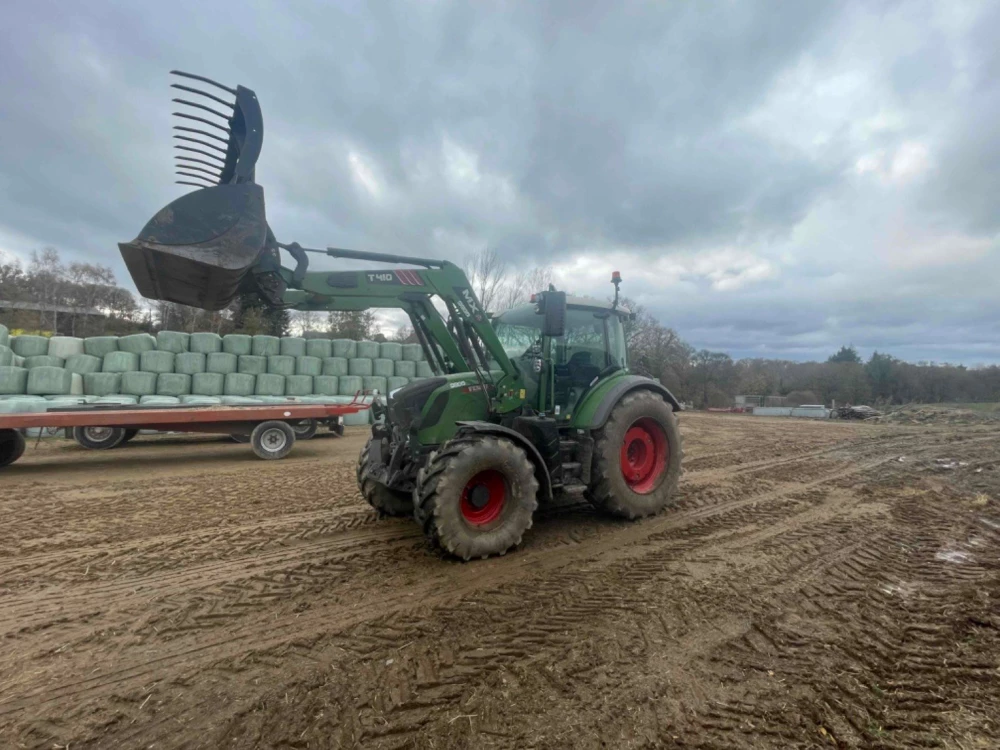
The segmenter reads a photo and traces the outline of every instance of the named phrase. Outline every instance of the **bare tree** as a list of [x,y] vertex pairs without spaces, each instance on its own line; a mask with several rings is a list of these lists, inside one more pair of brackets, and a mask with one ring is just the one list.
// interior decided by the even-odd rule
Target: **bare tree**
[[552,279],[552,270],[548,267],[534,267],[512,273],[506,260],[501,257],[495,249],[487,248],[466,258],[463,264],[463,269],[484,309],[493,312],[501,312],[528,301],[531,294],[546,290]]
[[303,335],[310,332],[319,331],[323,330],[326,326],[324,325],[326,316],[322,311],[297,311],[292,314],[293,324]]
[[398,327],[390,339],[395,342],[404,343],[408,342],[414,336],[414,329],[410,326],[405,324]]

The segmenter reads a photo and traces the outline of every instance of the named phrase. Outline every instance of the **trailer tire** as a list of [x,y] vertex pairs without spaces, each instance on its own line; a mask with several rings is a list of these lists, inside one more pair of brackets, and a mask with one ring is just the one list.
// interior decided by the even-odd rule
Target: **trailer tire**
[[117,447],[125,440],[126,431],[123,427],[103,426],[78,426],[73,428],[73,437],[79,445],[90,450],[108,450]]
[[229,435],[231,441],[242,444],[246,444],[250,442],[250,433],[233,433]]
[[254,452],[259,458],[267,460],[275,460],[283,458],[290,452],[295,442],[295,433],[287,422],[275,420],[271,420],[257,424],[250,435],[250,443]]
[[126,429],[124,435],[121,445],[129,442],[133,439],[138,435],[139,431],[138,429]]
[[8,466],[18,460],[24,453],[26,446],[26,442],[24,437],[19,431],[10,429],[0,430],[0,469]]
[[646,390],[637,390],[625,395],[612,411],[608,420],[596,435],[590,483],[586,495],[595,506],[613,515],[633,519],[656,514],[677,500],[676,490],[681,472],[682,449],[680,432],[672,408],[656,393]]
[[309,440],[316,436],[319,425],[317,419],[306,419],[300,421],[292,426],[297,441],[304,440]]
[[359,490],[367,502],[382,515],[397,517],[403,517],[412,516],[413,512],[412,494],[395,490],[386,486],[372,478],[369,469],[372,439],[370,436],[358,458],[356,473]]
[[447,552],[464,560],[502,555],[520,543],[525,532],[532,526],[539,488],[534,467],[524,450],[509,439],[490,435],[466,434],[452,439],[431,455],[426,466],[419,471],[414,492],[415,516],[429,540]]

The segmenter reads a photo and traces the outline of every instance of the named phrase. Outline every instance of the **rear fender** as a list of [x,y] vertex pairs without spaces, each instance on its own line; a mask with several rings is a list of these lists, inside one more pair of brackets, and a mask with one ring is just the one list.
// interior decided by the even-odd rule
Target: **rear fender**
[[615,406],[629,393],[639,390],[648,390],[661,396],[677,412],[681,411],[681,405],[669,390],[657,381],[636,375],[627,375],[615,379],[608,388],[595,391],[576,413],[587,416],[577,426],[594,430],[603,427]]
[[553,496],[552,481],[547,467],[540,452],[525,436],[509,428],[489,422],[471,421],[460,421],[455,423],[459,428],[456,435],[474,433],[505,438],[510,440],[523,449],[534,466],[536,476],[538,478],[543,500],[551,500]]

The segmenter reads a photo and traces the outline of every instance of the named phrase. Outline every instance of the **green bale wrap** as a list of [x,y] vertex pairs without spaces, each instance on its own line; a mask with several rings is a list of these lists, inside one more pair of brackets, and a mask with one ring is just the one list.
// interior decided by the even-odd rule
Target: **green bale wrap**
[[133,405],[138,403],[138,397],[120,394],[97,397],[94,403],[104,403],[124,405]]
[[348,360],[348,371],[350,375],[363,376],[369,376],[373,374],[373,367],[371,359],[361,358],[355,358]]
[[227,376],[220,373],[215,373],[201,372],[192,374],[192,381],[191,390],[193,395],[208,396],[222,396],[225,392],[225,381]]
[[187,395],[191,393],[192,379],[192,375],[177,373],[161,373],[157,375],[156,391],[156,395],[169,396],[176,396]]
[[387,386],[387,378],[383,376],[366,376],[362,378],[362,387],[365,392],[373,392],[377,390],[379,394],[385,394]]
[[239,356],[252,354],[252,336],[244,334],[228,334],[222,338],[222,351]]
[[9,347],[9,338],[10,340],[9,329],[5,325],[0,324],[0,346]]
[[26,358],[48,354],[48,347],[49,339],[43,336],[25,335],[11,337],[9,345],[16,355]]
[[238,361],[238,356],[234,354],[225,352],[214,352],[206,354],[206,371],[212,373],[219,373],[225,375],[237,373]]
[[12,366],[17,367],[23,367],[24,365],[25,358],[14,353],[12,360]]
[[262,402],[258,399],[250,397],[234,396],[223,396],[221,399],[222,404],[238,406],[258,404]]
[[118,336],[99,336],[84,338],[84,352],[89,355],[102,358],[111,352],[118,351]]
[[256,384],[256,376],[250,374],[232,373],[225,375],[224,388],[224,393],[228,396],[250,396],[254,395]]
[[186,352],[175,355],[174,363],[174,371],[178,373],[192,375],[206,372],[206,354],[199,352]]
[[380,349],[379,358],[395,361],[402,359],[403,355],[403,345],[395,342],[382,342],[379,346]]
[[306,355],[306,339],[298,337],[282,337],[280,340],[279,352],[281,355],[297,357]]
[[324,359],[322,375],[341,376],[348,374],[348,360],[342,357],[330,357]]
[[22,368],[10,366],[0,366],[0,394],[9,395],[18,395],[26,393],[28,376],[29,372],[26,368]]
[[357,342],[349,339],[334,339],[332,342],[332,356],[337,357],[341,357],[347,359],[353,358],[357,356]]
[[223,338],[218,334],[210,332],[199,332],[190,334],[189,345],[189,352],[206,354],[210,353],[223,351]]
[[44,399],[33,397],[24,397],[0,401],[0,414],[44,413],[49,407],[51,403]]
[[379,357],[380,347],[379,342],[369,341],[357,341],[356,358],[366,359],[375,359]]
[[295,375],[312,376],[321,375],[323,370],[323,360],[317,357],[309,356],[301,356],[296,358]]
[[167,331],[159,331],[156,336],[156,348],[161,351],[176,353],[189,352],[190,334],[185,332]]
[[404,344],[402,347],[403,359],[407,361],[416,362],[420,361],[424,359],[424,354],[422,346],[419,344]]
[[8,347],[4,345],[0,345],[0,366],[12,366],[13,359],[14,355],[12,350]]
[[206,405],[217,405],[222,404],[221,397],[217,396],[191,395],[183,395],[179,397],[180,403],[193,406]]
[[408,384],[409,380],[407,377],[394,376],[387,379],[387,393],[391,393],[397,389],[402,387]]
[[286,396],[307,396],[313,394],[314,382],[314,378],[310,375],[290,375],[285,377],[284,391]]
[[313,378],[313,392],[318,395],[335,396],[339,394],[338,387],[339,379],[337,376],[325,375],[320,375]]
[[346,375],[339,378],[338,389],[340,395],[353,395],[362,389],[363,385],[362,377],[358,376]]
[[260,356],[270,356],[280,354],[280,340],[278,337],[265,335],[254,335],[252,343],[252,354]]
[[424,378],[418,377],[412,377],[414,378],[409,378],[409,382],[411,383],[418,382],[422,380],[424,380]]
[[49,339],[49,344],[47,353],[51,356],[55,356],[65,360],[71,356],[84,353],[84,343],[82,338],[60,336],[56,336]]
[[26,393],[30,395],[69,395],[72,387],[72,373],[60,367],[48,366],[40,366],[29,369],[28,374]]
[[267,372],[267,357],[255,355],[241,355],[238,359],[238,372],[254,375],[262,374]]
[[118,350],[125,352],[131,352],[137,354],[156,349],[156,338],[147,333],[140,333],[118,338]]
[[149,372],[129,371],[121,374],[120,391],[123,394],[141,397],[155,395],[156,391],[158,374]]
[[408,378],[416,376],[417,363],[412,361],[400,360],[394,363],[394,372],[395,376]]
[[392,360],[379,358],[372,361],[372,374],[377,376],[386,377],[390,377],[394,375],[394,361]]
[[84,389],[83,378],[81,374],[66,370],[70,373],[71,381],[70,394],[80,396],[84,395]]
[[171,406],[179,404],[180,402],[178,397],[166,395],[148,395],[140,397],[139,403],[143,405],[156,406]]
[[343,422],[345,426],[358,426],[367,425],[371,423],[370,409],[366,409],[360,411],[343,415]]
[[139,356],[137,353],[125,351],[114,351],[103,357],[102,372],[120,372],[118,373],[130,372],[139,370]]
[[35,356],[30,356],[25,358],[25,367],[29,369],[46,366],[51,367],[63,368],[65,363],[63,359],[57,356],[47,355],[39,355]]
[[64,367],[69,371],[83,375],[90,373],[100,373],[103,363],[101,358],[96,356],[81,353],[72,355],[66,359]]
[[427,361],[421,361],[417,363],[416,372],[416,376],[422,378],[432,377],[435,373]]
[[[164,373],[170,373],[174,372],[175,353],[171,351],[157,350],[144,351],[140,355],[140,371],[155,373],[159,374]],[[176,395],[174,394],[164,394],[167,395]]]
[[98,397],[90,395],[70,395],[68,396],[48,396],[44,397],[50,404],[54,403],[59,406],[66,405],[82,405],[96,402]]
[[268,359],[267,373],[285,376],[295,374],[295,358],[287,355],[270,355]]
[[333,356],[332,347],[332,341],[328,339],[308,339],[306,342],[306,355],[323,359]]
[[83,374],[84,389],[84,393],[100,397],[115,395],[120,393],[122,376],[120,373],[114,373],[95,372]]
[[281,374],[269,373],[265,373],[256,377],[256,385],[254,394],[260,396],[283,396],[285,391],[285,376]]
[[260,403],[267,404],[286,404],[291,402],[286,397],[282,396],[277,396],[261,395],[256,397]]

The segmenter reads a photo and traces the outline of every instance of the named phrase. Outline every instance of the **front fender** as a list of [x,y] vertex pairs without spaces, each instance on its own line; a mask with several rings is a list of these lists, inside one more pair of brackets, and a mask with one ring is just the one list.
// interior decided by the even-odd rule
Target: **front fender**
[[628,393],[638,390],[649,390],[662,396],[672,407],[675,412],[681,411],[681,404],[666,387],[652,379],[636,375],[625,375],[613,378],[587,395],[576,412],[574,422],[576,426],[581,428],[598,429],[604,425],[614,407]]
[[533,464],[539,481],[541,491],[545,499],[551,500],[553,496],[552,481],[546,464],[537,448],[523,435],[509,428],[489,422],[477,421],[460,421],[455,423],[459,428],[456,434],[467,432],[492,435],[509,439],[524,450]]

